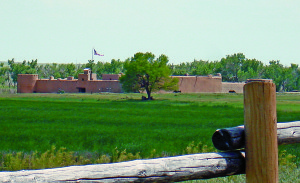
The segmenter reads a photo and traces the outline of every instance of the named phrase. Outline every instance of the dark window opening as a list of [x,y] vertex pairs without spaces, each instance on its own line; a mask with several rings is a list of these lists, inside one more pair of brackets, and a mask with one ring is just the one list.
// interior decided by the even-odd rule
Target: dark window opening
[[78,92],[81,93],[85,93],[86,91],[86,89],[84,88],[78,88]]

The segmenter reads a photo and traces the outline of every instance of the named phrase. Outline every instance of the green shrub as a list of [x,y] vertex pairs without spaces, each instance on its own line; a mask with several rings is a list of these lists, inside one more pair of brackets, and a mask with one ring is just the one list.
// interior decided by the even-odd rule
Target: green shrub
[[193,140],[185,149],[183,152],[183,154],[188,154],[201,153],[216,152],[216,149],[215,149],[211,147],[209,147],[201,142],[199,142],[196,146],[194,141]]

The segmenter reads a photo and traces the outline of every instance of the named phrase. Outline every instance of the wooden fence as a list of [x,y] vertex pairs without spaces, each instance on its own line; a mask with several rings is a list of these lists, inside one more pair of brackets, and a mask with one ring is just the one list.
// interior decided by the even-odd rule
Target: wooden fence
[[205,153],[163,158],[130,161],[118,163],[77,166],[38,170],[27,170],[12,172],[0,172],[0,180],[3,182],[172,182],[199,179],[204,179],[227,176],[246,173],[247,182],[278,182],[278,144],[287,144],[300,142],[300,121],[284,123],[277,123],[276,110],[276,97],[275,86],[270,80],[255,80],[246,84],[244,88],[244,99],[245,125],[241,126],[217,130],[212,137],[213,142],[216,148],[227,152],[213,153]]

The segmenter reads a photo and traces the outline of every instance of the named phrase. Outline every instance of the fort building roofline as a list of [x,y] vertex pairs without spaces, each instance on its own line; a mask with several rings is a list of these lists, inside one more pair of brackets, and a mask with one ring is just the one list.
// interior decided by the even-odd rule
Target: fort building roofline
[[52,75],[49,79],[38,79],[38,74],[18,74],[18,80],[17,93],[56,93],[60,91],[71,93],[82,93],[89,92],[87,93],[110,92],[119,93],[123,92],[120,84],[119,79],[120,75],[116,74],[106,75],[102,80],[98,80],[96,74],[91,72],[91,69],[85,68],[84,73],[78,74],[78,79],[74,79],[74,77],[70,76],[64,79],[59,78],[55,79]]
[[187,77],[185,78],[192,77],[209,77],[218,78],[222,78],[222,77],[221,73],[218,73],[215,75],[210,74],[205,76],[201,75],[191,75],[187,74],[183,75],[173,75],[170,77]]
[[[119,80],[122,74],[102,74],[102,80],[98,80],[96,74],[91,72],[90,68],[85,68],[83,73],[78,74],[78,79],[74,79],[74,77],[70,76],[64,79],[59,78],[55,79],[52,75],[49,79],[39,79],[37,74],[19,74],[18,78],[17,93],[56,93],[62,91],[70,93],[91,93],[108,92],[119,93],[123,92],[121,84]],[[170,76],[179,79],[178,85],[179,87],[179,92],[186,93],[226,93],[232,91],[239,93],[243,92],[242,88],[243,88],[244,83],[229,84],[222,82],[222,77],[220,73],[215,76],[211,75],[203,76]]]

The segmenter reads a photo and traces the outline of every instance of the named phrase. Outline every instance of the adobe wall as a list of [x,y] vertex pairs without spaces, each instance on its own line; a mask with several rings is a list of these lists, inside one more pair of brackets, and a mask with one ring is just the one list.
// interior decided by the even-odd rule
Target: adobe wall
[[68,93],[75,93],[84,92],[88,93],[107,92],[119,93],[123,92],[121,85],[118,79],[120,75],[117,74],[111,75],[108,74],[104,77],[109,80],[97,80],[96,74],[91,74],[90,69],[85,69],[83,74],[79,74],[79,79],[74,79],[74,77],[69,77],[66,79],[55,79],[51,76],[50,79],[38,79],[38,74],[18,74],[18,85],[17,93],[31,93],[35,92],[40,93],[56,93],[62,90]]
[[65,92],[72,93],[76,93],[78,92],[77,85],[77,80],[66,80],[56,79],[58,80],[41,79],[42,80],[37,80],[36,88],[36,92],[39,93],[56,93],[60,90],[64,90]]
[[175,77],[179,79],[179,84],[178,82],[179,87],[179,91],[181,91],[181,93],[202,93],[207,92],[220,93],[222,90],[222,78],[219,76],[173,76],[171,77]]
[[98,80],[96,81],[91,81],[87,82],[86,87],[86,92],[89,93],[104,92],[121,93],[123,92],[120,82],[117,80]]
[[246,83],[234,83],[226,82],[222,82],[222,93],[229,93],[230,91],[232,92],[234,91],[236,93],[243,93],[243,88],[245,84]]
[[102,74],[102,80],[119,80],[119,77],[122,75],[118,74]]
[[97,80],[97,74],[95,73],[91,73],[91,75],[90,79],[93,80]]
[[36,82],[38,79],[38,75],[36,74],[19,74],[17,79],[18,83],[17,88],[17,93],[31,93],[36,92]]
[[84,88],[86,93],[110,92],[117,93],[121,93],[122,91],[121,85],[120,85],[119,81],[113,80],[104,81],[102,80],[92,80],[83,82],[79,80],[50,80],[45,79],[41,80],[38,80],[36,86],[36,92],[39,93],[56,93],[60,90],[62,90],[68,93],[77,93],[79,92],[79,88]]

